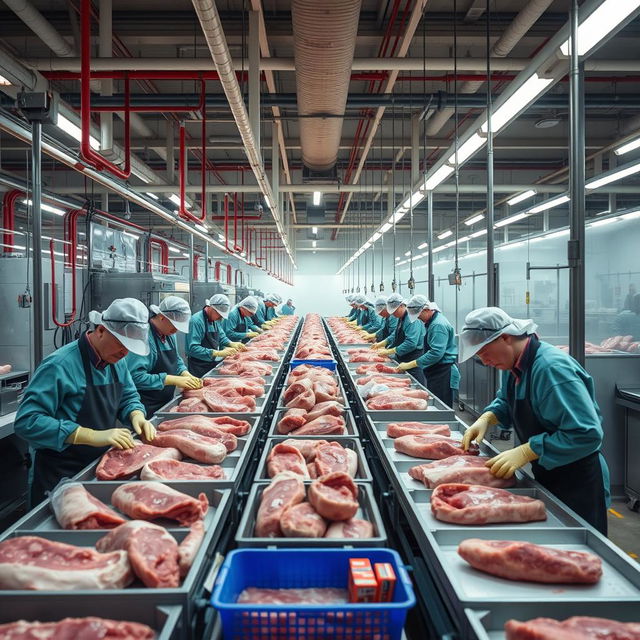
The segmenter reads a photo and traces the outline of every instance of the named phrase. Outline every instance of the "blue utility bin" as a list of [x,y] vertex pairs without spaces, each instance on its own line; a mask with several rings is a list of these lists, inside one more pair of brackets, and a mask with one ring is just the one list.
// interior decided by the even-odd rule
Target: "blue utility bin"
[[[319,549],[315,550],[291,549],[240,549],[228,554],[217,577],[211,603],[221,614],[224,640],[401,640],[407,612],[416,603],[411,582],[397,552],[386,549]],[[290,604],[285,605],[236,603],[239,595],[245,588],[252,587],[276,589],[285,588],[347,588],[350,558],[368,558],[372,564],[386,562],[393,566],[397,578],[392,602],[336,605]]]
[[311,360],[293,359],[290,364],[290,368],[293,369],[298,366],[303,365],[317,366],[326,368],[332,371],[335,371],[337,367],[337,362],[334,360]]

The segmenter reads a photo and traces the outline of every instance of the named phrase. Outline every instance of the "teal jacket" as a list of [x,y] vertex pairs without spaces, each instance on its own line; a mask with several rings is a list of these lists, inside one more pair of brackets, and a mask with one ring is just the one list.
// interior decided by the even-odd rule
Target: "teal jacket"
[[634,341],[640,341],[640,316],[634,312],[626,310],[617,315],[613,323],[614,335],[619,335],[623,336],[632,335]]
[[417,359],[417,363],[420,368],[426,369],[437,364],[452,364],[450,385],[452,389],[458,389],[460,381],[460,373],[456,365],[458,351],[454,328],[445,316],[440,312],[436,312],[431,321],[426,328],[426,335],[429,346],[429,350]]
[[[148,390],[160,390],[164,388],[164,382],[167,375],[179,375],[188,369],[177,351],[177,343],[175,335],[166,336],[164,342],[154,340],[154,334],[160,337],[152,323],[149,323],[149,329],[148,340],[150,352],[147,356],[140,356],[131,352],[124,359],[130,372],[134,383],[137,389]],[[158,358],[158,352],[157,348],[158,342],[162,351],[169,351],[173,349],[177,352],[177,367],[176,371],[169,374],[165,373],[150,373],[155,366]]]
[[368,302],[366,308],[363,312],[363,321],[362,328],[369,333],[376,333],[381,328],[383,319],[376,313],[374,305]]
[[[14,422],[14,430],[17,435],[28,442],[34,449],[50,449],[63,452],[69,445],[64,440],[81,425],[76,421],[76,417],[81,408],[87,384],[80,351],[77,340],[62,347],[43,360],[34,373],[25,391]],[[123,424],[130,425],[129,414],[135,410],[145,411],[126,363],[123,359],[113,365],[122,386],[122,394],[118,411],[118,418]],[[109,366],[103,369],[91,366],[93,383],[98,386],[113,382]]]
[[291,306],[290,306],[285,303],[281,306],[280,311],[281,315],[294,315],[295,308]]
[[239,308],[235,305],[231,310],[227,319],[223,321],[224,332],[227,338],[233,342],[238,342],[246,339],[246,334],[250,331],[258,329],[253,320],[253,316],[244,318],[241,316]]
[[266,306],[265,304],[266,309],[265,310],[265,317],[266,321],[269,321],[276,318],[277,317],[276,308],[277,307],[270,306]]
[[380,342],[388,338],[389,338],[388,342],[391,342],[396,329],[398,323],[398,319],[393,315],[389,315],[389,316],[385,318],[380,317],[382,321],[382,325],[376,334],[376,342]]
[[258,309],[256,313],[252,317],[253,322],[256,326],[260,327],[266,320],[266,313],[267,309],[265,304],[262,299],[258,298]]
[[[399,320],[394,333],[390,341],[386,343],[386,348],[395,348],[397,356],[403,356],[417,349],[422,350],[425,333],[425,327],[423,323],[418,321],[411,323],[408,317],[408,313],[405,309],[405,315]],[[404,327],[405,337],[401,343],[398,342],[398,333],[401,327]]]
[[358,311],[356,308],[352,307],[347,317],[347,318],[349,321],[357,319],[357,315]]
[[[546,431],[530,438],[529,443],[532,449],[539,457],[538,462],[547,470],[572,463],[601,449],[603,438],[602,417],[595,398],[593,379],[572,357],[548,343],[541,341],[535,360],[515,387],[516,397],[521,400],[525,396],[528,376],[531,376],[531,404],[533,412]],[[501,374],[501,387],[495,399],[485,410],[495,413],[502,428],[512,429],[510,410],[506,397],[507,384],[512,372],[504,370]],[[605,490],[609,504],[609,471],[605,459],[600,455]]]
[[200,310],[191,316],[189,323],[189,329],[185,337],[185,349],[186,355],[206,362],[209,361],[214,362],[215,358],[212,358],[211,349],[205,348],[201,344],[206,332],[217,330],[219,334],[219,341],[218,350],[224,349],[232,341],[226,334],[224,327],[224,320],[221,319],[211,323]]

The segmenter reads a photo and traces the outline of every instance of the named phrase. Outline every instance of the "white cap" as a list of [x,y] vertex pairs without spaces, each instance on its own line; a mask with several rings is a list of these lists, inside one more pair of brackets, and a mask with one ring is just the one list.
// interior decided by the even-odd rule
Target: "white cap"
[[256,298],[252,296],[247,296],[236,306],[242,307],[254,314],[258,311],[258,302]]
[[189,305],[184,299],[177,296],[167,296],[161,302],[159,306],[155,305],[150,305],[150,310],[155,314],[161,314],[165,316],[178,331],[185,333],[188,331],[189,322],[191,315],[191,311]]
[[229,298],[224,294],[217,293],[212,298],[205,300],[205,305],[214,308],[225,320],[228,316],[231,305]]
[[265,298],[265,302],[270,302],[274,304],[279,304],[281,301],[281,297],[274,293],[268,293]]
[[483,307],[470,312],[465,319],[465,325],[462,330],[459,337],[460,362],[464,362],[480,351],[483,347],[503,335],[519,336],[524,334],[530,335],[536,332],[537,325],[532,319],[514,319],[501,309],[497,307]]
[[405,304],[405,300],[400,294],[396,293],[392,293],[388,298],[386,303],[387,307],[388,314],[393,314],[398,308],[401,304]]
[[349,294],[345,295],[345,299],[349,304],[353,304],[352,303],[354,296],[353,294]]
[[148,334],[149,328],[148,324],[149,314],[147,307],[139,300],[131,298],[115,299],[103,313],[94,310],[89,313],[89,320],[94,324],[103,326],[129,351],[137,355],[144,356],[149,355]]
[[366,296],[362,294],[357,294],[353,296],[353,298],[352,303],[358,306],[364,305],[366,302]]
[[387,300],[387,296],[381,295],[376,298],[374,305],[375,305],[375,307],[376,313],[379,314],[384,310],[386,309]]
[[412,323],[416,321],[421,312],[425,309],[437,311],[441,311],[435,302],[429,301],[427,297],[418,293],[412,297],[407,303],[407,308],[409,320]]

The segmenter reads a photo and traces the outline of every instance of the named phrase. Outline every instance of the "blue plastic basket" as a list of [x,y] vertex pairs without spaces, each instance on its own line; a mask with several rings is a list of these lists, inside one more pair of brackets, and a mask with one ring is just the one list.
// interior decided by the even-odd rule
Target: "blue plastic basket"
[[[310,550],[240,549],[228,554],[219,572],[211,601],[220,614],[225,640],[400,640],[407,612],[416,603],[411,582],[397,552],[386,549],[324,549]],[[347,588],[349,558],[368,558],[372,563],[387,562],[392,564],[397,577],[393,601],[386,603],[331,605],[258,605],[237,603],[238,595],[247,587],[272,588],[301,588],[324,587]]]
[[290,368],[293,369],[298,366],[303,365],[320,366],[328,369],[335,372],[338,363],[334,360],[313,360],[293,359],[290,364]]

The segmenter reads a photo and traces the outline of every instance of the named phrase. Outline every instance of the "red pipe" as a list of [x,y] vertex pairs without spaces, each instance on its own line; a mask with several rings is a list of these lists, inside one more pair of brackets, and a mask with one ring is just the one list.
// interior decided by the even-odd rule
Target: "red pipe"
[[166,274],[169,272],[169,254],[167,242],[158,238],[149,237],[147,248],[147,261],[150,271],[153,271],[152,260],[152,245],[158,246],[160,250],[160,259],[161,273]]
[[[198,281],[198,264],[200,256],[199,254],[194,254],[193,258],[192,273],[192,277],[194,281]],[[206,264],[205,267],[206,269]]]
[[241,277],[240,280],[240,285],[244,287],[244,276],[243,272],[239,269],[236,269],[235,272],[234,276],[234,280],[235,286],[238,286],[238,275],[239,273]]
[[[131,70],[125,71],[95,71],[91,73],[92,79],[124,79],[127,75],[133,80],[219,80],[219,76],[217,72],[213,71],[198,71],[186,70],[182,71],[152,70],[147,71]],[[78,80],[81,78],[81,73],[68,71],[41,71],[42,75],[49,80],[61,81]],[[235,76],[241,81],[247,78],[248,73],[238,71]]]
[[[13,232],[15,228],[15,204],[18,198],[24,195],[24,193],[18,190],[6,191],[3,198],[3,227],[5,231],[3,235],[3,243],[6,245],[13,245],[14,241],[14,236]],[[3,253],[12,253],[13,249],[12,246],[3,246]]]

